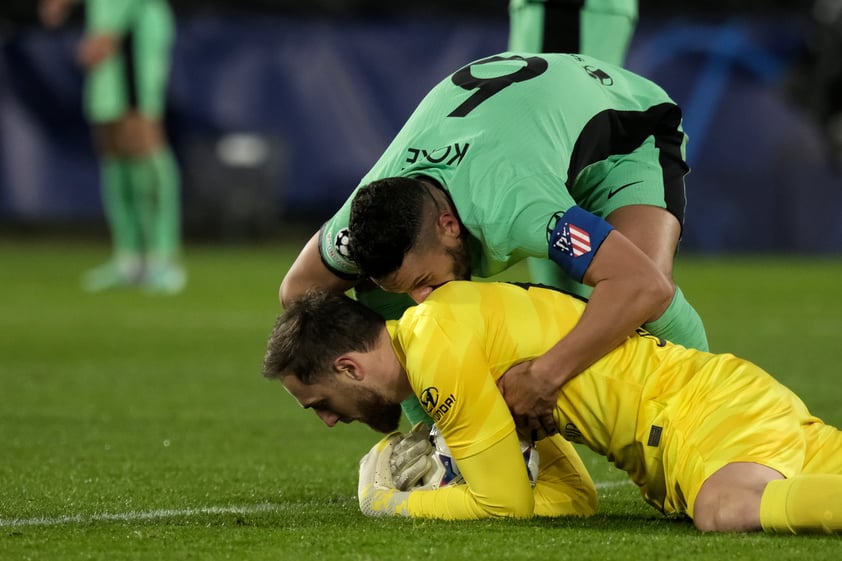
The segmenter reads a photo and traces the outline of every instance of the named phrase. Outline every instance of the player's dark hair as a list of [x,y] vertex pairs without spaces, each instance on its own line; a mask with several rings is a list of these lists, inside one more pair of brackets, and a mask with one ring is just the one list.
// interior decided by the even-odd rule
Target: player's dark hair
[[291,302],[277,319],[268,341],[262,371],[264,376],[271,379],[280,379],[287,375],[295,375],[303,384],[312,384],[331,372],[333,362],[338,356],[351,351],[366,352],[373,348],[384,325],[384,319],[375,312],[345,295],[322,290],[313,290]]
[[352,202],[349,223],[351,239],[350,249],[351,257],[365,276],[377,279],[393,273],[401,266],[405,255],[417,243],[423,224],[425,204],[435,203],[424,184],[416,178],[394,177],[377,180],[359,189]]

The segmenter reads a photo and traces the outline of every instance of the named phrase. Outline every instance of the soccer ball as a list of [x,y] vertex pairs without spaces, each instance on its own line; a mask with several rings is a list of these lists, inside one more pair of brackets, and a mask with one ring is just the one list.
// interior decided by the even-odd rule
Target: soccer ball
[[434,425],[430,433],[430,441],[433,447],[433,452],[432,457],[433,467],[428,473],[429,480],[425,484],[437,488],[463,483],[464,479],[448,447],[437,426]]
[[[433,447],[432,460],[433,465],[428,471],[421,483],[424,488],[435,489],[464,483],[464,479],[448,447],[437,426],[434,425],[430,433],[430,441]],[[540,460],[537,448],[522,439],[520,445],[530,483],[534,487],[537,480]]]

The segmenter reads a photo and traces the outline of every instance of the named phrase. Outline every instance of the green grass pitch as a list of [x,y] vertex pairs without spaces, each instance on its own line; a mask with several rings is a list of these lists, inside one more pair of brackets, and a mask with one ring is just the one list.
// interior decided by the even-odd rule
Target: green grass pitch
[[[79,274],[105,256],[105,244],[0,241],[0,560],[87,560],[186,559],[287,560],[614,559],[631,560],[679,559],[834,560],[842,559],[842,543],[838,536],[702,535],[685,519],[667,519],[646,505],[624,475],[587,450],[582,454],[600,488],[600,514],[590,519],[459,522],[366,519],[359,513],[355,497],[357,461],[379,437],[362,425],[325,428],[312,413],[301,411],[279,384],[266,381],[259,374],[266,338],[278,312],[277,287],[300,241],[253,247],[188,247],[190,281],[186,292],[174,297],[155,297],[128,290],[89,296],[78,289]],[[842,259],[732,257],[725,259],[681,255],[675,275],[705,320],[713,350],[750,357],[800,394],[814,414],[842,427]]]

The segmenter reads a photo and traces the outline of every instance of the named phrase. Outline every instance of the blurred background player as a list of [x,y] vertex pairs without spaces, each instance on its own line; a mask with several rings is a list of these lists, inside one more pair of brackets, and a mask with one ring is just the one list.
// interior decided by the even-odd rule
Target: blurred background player
[[[86,273],[82,278],[83,289],[94,292],[120,286],[141,285],[150,292],[172,294],[182,290],[186,282],[186,274],[181,264],[180,187],[179,169],[167,141],[162,123],[171,48],[174,36],[174,17],[166,0],[85,0],[86,29],[76,56],[85,73],[85,112],[93,126],[96,148],[100,158],[103,205],[112,237],[113,257],[105,264]],[[53,27],[63,24],[76,0],[40,0],[40,16],[45,25]]]

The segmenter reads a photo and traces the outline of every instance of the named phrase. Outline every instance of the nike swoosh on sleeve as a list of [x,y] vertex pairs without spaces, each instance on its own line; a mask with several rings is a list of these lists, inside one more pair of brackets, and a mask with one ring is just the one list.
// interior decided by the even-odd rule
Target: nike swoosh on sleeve
[[609,190],[607,198],[609,199],[621,191],[626,188],[643,182],[643,180],[638,180],[621,186],[615,189]]

